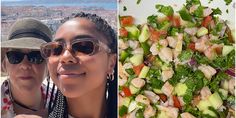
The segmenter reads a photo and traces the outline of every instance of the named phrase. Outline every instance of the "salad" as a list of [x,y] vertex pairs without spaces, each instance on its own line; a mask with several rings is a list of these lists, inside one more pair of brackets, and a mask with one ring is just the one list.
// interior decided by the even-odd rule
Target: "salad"
[[187,0],[180,11],[175,12],[171,6],[156,4],[156,10],[162,15],[152,15],[147,17],[147,22],[143,24],[134,24],[135,16],[119,16],[120,27],[119,30],[119,94],[119,117],[124,118],[218,118],[231,118],[235,116],[235,31],[230,29],[225,21],[220,18],[222,11],[218,8],[210,8],[201,4],[200,0]]

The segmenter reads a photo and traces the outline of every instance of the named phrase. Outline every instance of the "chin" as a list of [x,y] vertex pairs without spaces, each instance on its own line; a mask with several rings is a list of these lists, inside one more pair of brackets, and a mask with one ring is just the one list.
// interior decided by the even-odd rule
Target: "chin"
[[83,95],[83,93],[78,87],[71,85],[63,86],[63,84],[60,88],[60,90],[64,96],[68,97],[69,98],[75,98],[79,97]]

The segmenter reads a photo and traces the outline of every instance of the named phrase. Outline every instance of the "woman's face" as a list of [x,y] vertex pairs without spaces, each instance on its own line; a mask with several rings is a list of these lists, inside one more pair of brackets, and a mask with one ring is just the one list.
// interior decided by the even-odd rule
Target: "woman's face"
[[[26,55],[25,55],[23,60],[18,64],[11,64],[6,56],[5,57],[3,61],[3,65],[5,68],[5,70],[9,76],[10,82],[12,87],[16,89],[22,90],[26,90],[28,91],[32,90],[32,91],[40,89],[42,82],[47,72],[47,70],[46,61],[42,61],[44,62],[40,64],[36,64],[29,62]],[[25,49],[7,49],[7,51],[15,51],[19,52],[28,53],[32,51],[33,50]]]
[[[57,31],[55,35],[55,40],[59,39],[66,44],[67,49],[63,51],[61,55],[57,56],[50,56],[48,59],[48,68],[52,79],[57,86],[62,92],[66,96],[71,98],[78,97],[87,93],[94,91],[99,88],[104,88],[106,84],[106,75],[112,72],[115,62],[115,56],[107,53],[106,51],[102,50],[99,51],[93,55],[77,55],[70,51],[71,47],[70,43],[74,40],[84,39],[82,37],[91,37],[94,41],[95,39],[100,41],[107,45],[107,41],[103,34],[96,30],[95,24],[84,18],[75,18],[64,23]],[[75,37],[81,37],[76,39]]]

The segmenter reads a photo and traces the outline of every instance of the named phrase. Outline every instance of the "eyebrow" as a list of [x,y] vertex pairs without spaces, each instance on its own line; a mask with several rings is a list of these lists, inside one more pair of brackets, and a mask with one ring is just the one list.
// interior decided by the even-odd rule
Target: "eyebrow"
[[[78,39],[91,38],[95,38],[89,35],[78,35],[73,38],[74,39]],[[64,41],[66,39],[62,38],[57,38],[59,39],[54,39],[54,41]]]

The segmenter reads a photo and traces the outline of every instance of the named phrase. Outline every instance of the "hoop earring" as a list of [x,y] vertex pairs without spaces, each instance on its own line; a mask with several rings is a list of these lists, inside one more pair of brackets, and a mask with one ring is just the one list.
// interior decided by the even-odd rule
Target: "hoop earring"
[[111,81],[115,80],[114,79],[114,71],[113,69],[112,73],[107,75],[107,79]]

